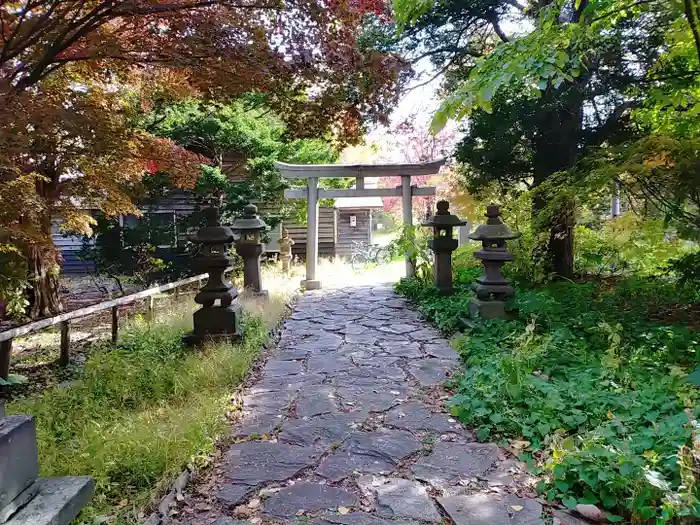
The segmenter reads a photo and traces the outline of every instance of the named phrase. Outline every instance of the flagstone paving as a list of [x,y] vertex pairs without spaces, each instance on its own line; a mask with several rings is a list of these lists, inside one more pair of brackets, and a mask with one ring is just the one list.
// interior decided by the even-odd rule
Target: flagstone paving
[[458,356],[437,330],[427,325],[388,285],[311,292],[302,296],[282,332],[276,350],[263,367],[260,379],[243,394],[243,415],[231,433],[237,441],[221,454],[210,471],[190,485],[171,512],[170,523],[196,525],[299,525],[415,525],[431,523],[465,525],[544,525],[541,505],[532,496],[524,466],[495,444],[476,443],[471,433],[450,417],[442,404],[447,398],[442,385],[457,368]]

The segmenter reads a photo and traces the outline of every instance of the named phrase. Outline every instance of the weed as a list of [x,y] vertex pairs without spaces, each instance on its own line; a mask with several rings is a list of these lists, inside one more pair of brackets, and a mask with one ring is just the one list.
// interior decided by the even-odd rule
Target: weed
[[[698,290],[677,288],[664,280],[632,278],[614,283],[557,283],[539,290],[518,290],[519,320],[478,321],[458,342],[465,369],[456,383],[457,392],[450,402],[453,415],[474,428],[480,440],[516,439],[530,444],[522,456],[540,477],[539,491],[549,500],[559,500],[571,508],[579,503],[593,503],[611,512],[614,520],[624,516],[638,523],[654,520],[659,524],[691,516],[700,517],[700,496],[691,453],[700,416],[700,393],[687,377],[700,363],[700,338],[685,325],[655,322],[658,312],[698,298]],[[416,302],[419,309],[447,333],[457,330],[454,318],[464,314],[461,306],[467,297],[465,290],[450,298],[442,298],[417,280],[405,280],[396,288]]]

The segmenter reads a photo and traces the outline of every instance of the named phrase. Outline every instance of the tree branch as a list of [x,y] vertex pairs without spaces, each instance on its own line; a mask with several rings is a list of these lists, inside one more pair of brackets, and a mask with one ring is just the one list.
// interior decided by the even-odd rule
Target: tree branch
[[498,37],[504,42],[509,42],[510,40],[508,36],[505,33],[500,26],[497,18],[495,14],[490,14],[488,19]]
[[699,29],[700,21],[696,17],[693,7],[693,0],[684,0],[684,8],[685,14],[688,20],[695,43],[696,50],[698,57],[699,62],[700,60],[700,27]]

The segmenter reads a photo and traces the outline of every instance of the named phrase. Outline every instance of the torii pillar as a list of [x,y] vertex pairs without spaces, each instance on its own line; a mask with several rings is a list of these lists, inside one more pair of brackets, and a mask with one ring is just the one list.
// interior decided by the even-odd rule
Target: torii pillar
[[[280,170],[284,178],[294,180],[305,179],[308,186],[304,189],[285,189],[285,198],[291,199],[300,198],[307,198],[306,279],[301,283],[307,290],[320,289],[322,284],[316,277],[316,272],[318,257],[318,202],[319,198],[382,197],[402,196],[403,226],[411,226],[413,222],[412,211],[412,198],[418,196],[433,196],[437,193],[434,187],[416,187],[411,185],[411,176],[437,175],[444,162],[444,158],[426,163],[391,164],[357,164],[353,165],[335,164],[300,165],[276,162],[275,166]],[[319,178],[356,178],[356,185],[355,189],[319,189]],[[401,176],[401,186],[396,188],[364,188],[364,177],[376,178],[391,177]],[[415,273],[414,263],[406,253],[406,277],[412,277]]]

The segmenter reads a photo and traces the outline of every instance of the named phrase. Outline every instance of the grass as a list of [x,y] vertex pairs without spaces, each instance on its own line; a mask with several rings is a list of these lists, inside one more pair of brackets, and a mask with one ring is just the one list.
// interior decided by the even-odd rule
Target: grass
[[[454,385],[455,394],[451,401],[453,414],[476,431],[478,438],[511,444],[539,477],[538,491],[546,498],[572,508],[581,503],[595,504],[609,512],[612,521],[629,520],[633,523],[691,523],[700,516],[700,426],[700,391],[688,376],[700,365],[700,334],[690,329],[686,306],[699,303],[700,291],[659,279],[630,278],[616,281],[578,283],[561,282],[538,288],[519,286],[517,300],[520,316],[514,320],[477,321],[458,341],[464,371]],[[454,319],[464,315],[471,294],[465,287],[453,297],[438,297],[426,283],[406,279],[397,288],[417,303],[419,308],[447,333],[463,328]],[[458,286],[473,281],[475,269],[461,267],[456,270]],[[673,310],[673,316],[658,315]]]
[[7,407],[8,413],[34,415],[37,421],[41,475],[47,476],[92,474],[96,481],[96,494],[81,516],[86,519],[103,515],[117,516],[117,523],[132,523],[153,498],[167,489],[172,481],[187,465],[201,463],[225,433],[227,426],[226,413],[234,391],[239,387],[269,336],[269,329],[278,323],[286,309],[286,302],[294,288],[290,281],[272,273],[267,275],[267,284],[273,292],[267,302],[243,296],[245,339],[239,344],[211,344],[197,350],[183,347],[180,337],[190,328],[192,307],[188,304],[160,316],[158,322],[151,324],[138,317],[123,333],[117,346],[102,344],[92,350],[76,380],[68,387],[51,387],[38,396],[10,403]]

